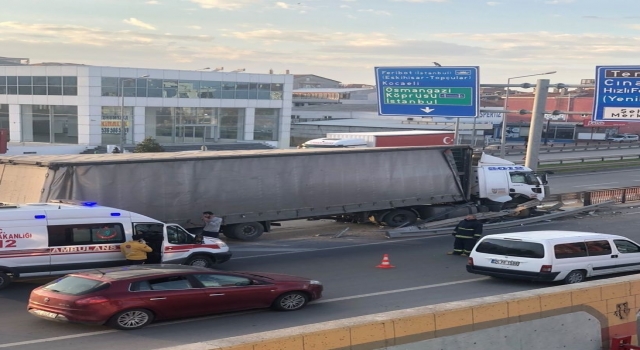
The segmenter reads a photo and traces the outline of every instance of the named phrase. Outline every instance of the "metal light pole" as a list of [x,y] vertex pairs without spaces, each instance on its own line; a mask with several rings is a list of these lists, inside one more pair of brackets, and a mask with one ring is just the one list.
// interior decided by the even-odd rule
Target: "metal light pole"
[[[125,123],[124,112],[124,83],[131,80],[135,81],[137,78],[126,78],[120,80],[120,94],[121,98],[120,103],[120,119],[121,123],[120,130],[120,152],[124,154],[124,146],[126,143]],[[144,75],[139,78],[147,78],[150,76],[148,75]]]
[[[501,132],[501,136],[500,157],[504,159],[506,152],[506,139],[507,117],[506,111],[503,115],[503,118]],[[554,74],[557,72],[555,70],[550,72],[540,73],[520,76],[508,78],[507,85],[509,85],[512,79],[515,79],[529,77]],[[508,104],[510,91],[510,87],[508,86],[505,97],[505,104],[504,109],[508,111]]]

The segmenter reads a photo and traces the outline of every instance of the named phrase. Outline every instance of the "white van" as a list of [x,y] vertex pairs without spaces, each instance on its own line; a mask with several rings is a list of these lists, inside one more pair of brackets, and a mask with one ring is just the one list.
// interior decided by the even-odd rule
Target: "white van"
[[51,201],[53,202],[19,205],[0,205],[0,290],[10,284],[12,280],[23,277],[35,277],[67,274],[75,271],[126,265],[126,260],[120,250],[120,244],[131,239],[134,231],[143,234],[146,242],[154,251],[148,255],[148,263],[183,264],[210,267],[215,263],[221,263],[230,259],[231,253],[227,245],[219,239],[208,238],[201,244],[195,244],[194,236],[178,225],[164,223],[142,215],[124,210],[100,206],[93,202]]
[[498,277],[545,281],[562,281],[567,284],[583,282],[586,277],[640,270],[640,245],[623,236],[595,233],[567,231],[531,231],[491,235],[483,237],[473,249],[468,259],[467,271],[471,273]]

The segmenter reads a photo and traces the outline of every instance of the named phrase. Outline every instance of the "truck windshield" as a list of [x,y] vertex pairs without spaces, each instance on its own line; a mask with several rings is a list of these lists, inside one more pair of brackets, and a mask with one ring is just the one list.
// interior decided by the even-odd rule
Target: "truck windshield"
[[514,183],[521,183],[529,185],[540,185],[540,182],[536,174],[532,172],[511,172],[510,174],[511,182]]

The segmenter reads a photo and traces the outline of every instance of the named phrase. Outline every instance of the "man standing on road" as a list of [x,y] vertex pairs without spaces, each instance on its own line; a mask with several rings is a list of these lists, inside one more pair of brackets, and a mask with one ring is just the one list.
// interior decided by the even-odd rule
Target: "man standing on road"
[[222,219],[218,217],[214,216],[213,212],[209,211],[203,212],[203,221],[205,225],[203,229],[202,235],[208,237],[219,238],[219,232],[222,221]]
[[133,265],[144,264],[147,258],[147,253],[152,253],[152,248],[147,245],[143,239],[142,235],[138,234],[134,234],[131,241],[128,241],[120,245],[121,251],[124,254],[129,265]]
[[474,214],[469,214],[456,227],[453,234],[455,238],[453,251],[446,254],[451,255],[455,255],[468,256],[471,252],[477,241],[482,237],[483,229],[483,224],[478,220]]

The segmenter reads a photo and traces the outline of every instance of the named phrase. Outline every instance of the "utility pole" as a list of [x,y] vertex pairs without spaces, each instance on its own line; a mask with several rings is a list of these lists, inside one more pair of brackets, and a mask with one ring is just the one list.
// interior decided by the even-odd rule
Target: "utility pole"
[[528,141],[527,150],[525,161],[525,166],[530,168],[534,171],[537,170],[539,158],[539,152],[544,124],[544,119],[546,103],[550,81],[549,79],[538,79],[536,85],[536,90],[535,95]]

